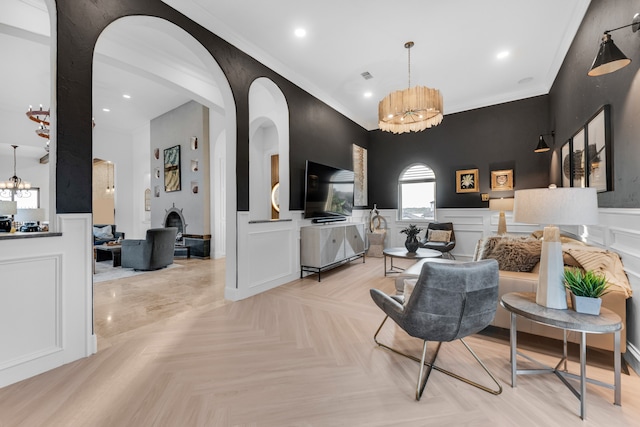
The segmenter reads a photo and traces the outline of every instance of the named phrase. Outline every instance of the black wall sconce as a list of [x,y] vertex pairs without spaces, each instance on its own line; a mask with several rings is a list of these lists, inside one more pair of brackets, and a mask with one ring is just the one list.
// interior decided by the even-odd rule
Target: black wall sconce
[[554,131],[550,132],[552,133],[542,134],[539,137],[539,141],[537,146],[534,150],[535,153],[541,153],[546,152],[550,150],[549,146],[544,139],[543,136],[548,136],[548,135],[552,136],[552,139],[555,135]]
[[640,29],[640,13],[636,13],[631,24],[625,25],[620,27],[605,31],[598,52],[588,73],[589,76],[598,76],[610,73],[618,70],[629,64],[632,61],[624,55],[614,43],[609,33],[617,30],[631,26],[634,33]]

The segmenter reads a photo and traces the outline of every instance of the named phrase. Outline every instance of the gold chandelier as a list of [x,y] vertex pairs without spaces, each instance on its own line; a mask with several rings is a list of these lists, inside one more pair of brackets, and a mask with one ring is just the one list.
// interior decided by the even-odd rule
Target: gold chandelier
[[410,49],[414,46],[414,42],[410,41],[403,46],[408,49],[408,89],[393,92],[385,97],[379,104],[379,121],[378,125],[381,130],[395,133],[418,132],[439,124],[443,118],[443,100],[439,90],[421,86],[411,87],[411,72]]

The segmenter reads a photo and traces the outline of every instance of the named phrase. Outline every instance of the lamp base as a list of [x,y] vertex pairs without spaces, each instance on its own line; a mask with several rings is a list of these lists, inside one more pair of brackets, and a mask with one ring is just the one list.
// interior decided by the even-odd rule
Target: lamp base
[[498,235],[503,235],[507,233],[506,219],[504,211],[500,211],[499,216],[499,220],[497,232]]
[[560,232],[557,226],[549,226],[544,228],[540,263],[539,278],[536,296],[536,303],[549,308],[560,309],[567,309],[567,301],[566,290],[563,284],[564,266],[562,254],[562,248],[560,240]]

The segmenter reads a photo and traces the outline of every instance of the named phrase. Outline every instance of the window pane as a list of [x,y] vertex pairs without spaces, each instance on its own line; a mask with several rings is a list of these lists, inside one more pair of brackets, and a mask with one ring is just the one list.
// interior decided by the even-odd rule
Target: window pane
[[416,220],[433,220],[435,207],[435,182],[419,182],[415,183],[400,183],[401,199],[401,219]]
[[32,189],[28,190],[23,190],[29,192],[29,197],[14,197],[17,204],[18,209],[31,209],[38,208],[39,202],[39,198],[38,189]]

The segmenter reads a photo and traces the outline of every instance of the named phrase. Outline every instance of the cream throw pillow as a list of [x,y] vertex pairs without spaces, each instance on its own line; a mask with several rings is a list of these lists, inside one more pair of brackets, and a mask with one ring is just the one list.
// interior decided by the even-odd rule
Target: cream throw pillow
[[448,242],[450,241],[451,231],[449,230],[428,230],[427,239],[428,241],[435,242]]
[[403,292],[404,300],[403,306],[404,304],[406,306],[416,285],[417,279],[405,279],[404,282],[404,288]]

